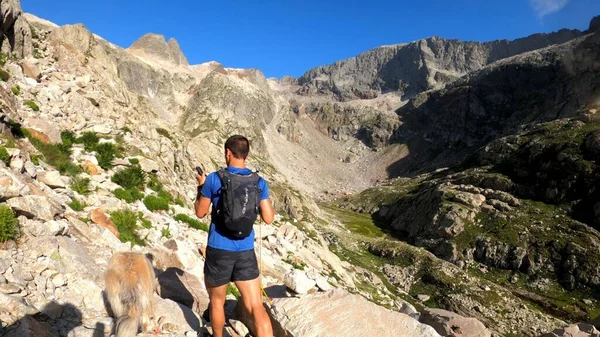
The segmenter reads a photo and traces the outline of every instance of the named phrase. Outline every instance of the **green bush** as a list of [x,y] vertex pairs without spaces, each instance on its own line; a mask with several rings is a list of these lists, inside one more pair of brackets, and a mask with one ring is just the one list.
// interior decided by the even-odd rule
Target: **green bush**
[[173,236],[172,235],[169,228],[168,227],[164,227],[161,231],[161,236],[166,238],[169,239]]
[[4,81],[2,82],[6,82],[11,78],[10,73],[9,73],[3,69],[0,69],[0,80]]
[[174,202],[177,206],[178,205],[182,207],[185,207],[185,205],[184,201],[180,198],[176,198]]
[[122,127],[121,129],[124,133],[128,133],[132,134],[132,130],[127,126]]
[[14,141],[15,140],[9,139],[6,144],[5,143],[6,148],[16,148],[16,145]]
[[132,203],[136,201],[137,200],[142,200],[143,196],[145,195],[136,188],[134,186],[133,188],[125,189],[121,188],[114,190],[113,194],[119,199],[124,200],[128,203]]
[[103,144],[98,144],[95,148],[99,165],[104,169],[109,169],[113,167],[112,163],[115,158],[120,155],[118,148],[114,144],[108,143],[101,143]]
[[37,155],[34,154],[30,155],[30,159],[33,164],[35,165],[39,165],[39,161],[42,156],[41,155]]
[[179,214],[174,217],[175,220],[183,222],[188,224],[189,226],[190,227],[207,232],[208,232],[209,229],[207,225],[199,221],[184,214]]
[[145,245],[144,241],[135,233],[135,229],[138,227],[137,222],[138,218],[136,213],[130,210],[121,210],[110,213],[110,219],[115,225],[120,234],[120,240],[123,242],[130,242],[133,244],[141,245],[141,246]]
[[82,195],[86,195],[91,192],[90,191],[89,186],[90,182],[90,178],[80,177],[74,177],[73,180],[72,184],[70,186],[72,190]]
[[10,155],[4,146],[0,146],[0,161],[4,162],[7,165],[5,166],[9,166],[10,165],[11,157]]
[[99,142],[99,138],[96,134],[96,133],[91,131],[87,131],[82,134],[83,135],[79,137],[74,141],[79,144],[83,144],[86,151],[90,152],[94,151]]
[[143,188],[145,181],[146,175],[140,166],[135,165],[126,168],[114,174],[111,181],[121,186],[126,189],[133,188]]
[[19,95],[21,90],[19,86],[18,85],[16,86],[11,88],[12,93],[17,96]]
[[78,198],[73,198],[72,202],[68,204],[70,208],[74,210],[75,211],[83,211],[83,209],[87,206],[85,202],[82,202],[77,199]]
[[236,286],[235,286],[230,283],[229,283],[227,287],[227,294],[229,294],[234,295],[238,300],[241,296],[241,295],[239,291]]
[[151,195],[149,195],[145,197],[143,201],[148,210],[152,211],[163,210],[168,210],[169,208],[169,203],[167,199]]
[[31,136],[26,130],[23,130],[25,135],[27,136],[34,147],[43,154],[43,159],[49,164],[53,166],[63,174],[74,176],[82,172],[81,168],[71,162],[70,157],[71,148],[66,144],[61,143],[47,144],[36,138]]
[[130,164],[134,165],[138,165],[139,163],[139,159],[135,158],[129,158],[128,160]]
[[74,133],[70,131],[66,130],[61,132],[61,137],[62,143],[68,146],[72,146],[72,144],[76,143],[76,138]]
[[4,53],[1,53],[0,51],[0,66],[2,66],[3,67],[6,63],[8,59],[8,55]]
[[148,175],[148,181],[149,179],[147,186],[150,189],[156,192],[160,192],[163,188],[163,185],[155,174],[152,173]]
[[0,242],[5,242],[11,240],[15,240],[19,235],[19,221],[15,218],[13,210],[7,205],[0,205]]
[[34,102],[30,100],[27,100],[22,103],[27,106],[33,110],[34,111],[39,111],[39,106]]
[[157,194],[159,198],[166,199],[169,203],[173,203],[174,202],[174,198],[172,194],[164,190],[159,190]]
[[147,229],[150,229],[152,226],[151,221],[142,218],[142,219],[139,220],[142,222],[142,226]]

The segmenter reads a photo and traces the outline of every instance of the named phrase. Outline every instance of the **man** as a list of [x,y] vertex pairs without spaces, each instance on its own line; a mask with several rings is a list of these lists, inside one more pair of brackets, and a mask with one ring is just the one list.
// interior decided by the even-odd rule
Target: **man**
[[[273,337],[273,332],[269,317],[262,303],[261,284],[256,256],[254,252],[254,230],[248,236],[241,238],[232,236],[224,227],[219,218],[217,210],[222,193],[222,181],[218,173],[214,172],[206,177],[204,174],[196,176],[199,186],[199,197],[195,203],[196,215],[200,218],[204,218],[213,204],[212,219],[209,232],[204,272],[206,285],[210,301],[210,319],[215,337],[222,337],[225,321],[224,304],[229,282],[234,282],[240,292],[244,307],[252,316],[257,337]],[[247,138],[239,135],[229,137],[225,144],[225,158],[227,165],[226,170],[231,174],[245,176],[251,175],[252,171],[246,167],[245,162],[249,152],[249,142]],[[259,178],[258,182],[259,202],[259,213],[263,221],[269,225],[274,219],[274,211],[269,196],[268,186],[264,179]]]

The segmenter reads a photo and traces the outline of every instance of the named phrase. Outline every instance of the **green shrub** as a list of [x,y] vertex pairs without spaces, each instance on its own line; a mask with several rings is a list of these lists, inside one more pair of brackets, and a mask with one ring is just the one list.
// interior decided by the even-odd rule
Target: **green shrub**
[[1,53],[0,51],[0,66],[2,66],[3,67],[6,63],[8,59],[8,55],[4,53]]
[[89,186],[90,182],[90,178],[80,177],[74,177],[73,180],[72,184],[70,186],[72,190],[82,195],[86,195],[91,192],[90,191]]
[[113,167],[112,163],[115,157],[120,155],[118,148],[114,144],[108,143],[101,143],[103,144],[98,144],[95,148],[99,165],[104,169],[109,169]]
[[182,207],[185,207],[185,205],[184,201],[180,198],[176,198],[174,202],[177,206],[178,205]]
[[166,238],[169,239],[173,236],[172,235],[169,228],[168,227],[164,227],[161,231],[161,236]]
[[41,155],[37,155],[34,154],[30,155],[30,159],[33,164],[35,165],[39,165],[39,161],[42,156]]
[[151,221],[142,218],[142,219],[139,220],[142,222],[142,226],[147,229],[150,229],[152,226]]
[[10,155],[4,146],[0,146],[0,161],[4,162],[7,165],[5,166],[9,166],[10,165],[11,157]]
[[18,85],[16,86],[11,88],[12,93],[17,96],[19,95],[21,90],[19,86]]
[[150,189],[156,192],[160,192],[163,188],[163,186],[156,175],[151,173],[151,174],[148,175],[149,180],[147,186]]
[[85,202],[82,202],[77,199],[78,198],[73,198],[72,202],[68,204],[70,208],[74,210],[75,211],[83,211],[83,209],[87,206]]
[[34,111],[39,111],[39,106],[34,102],[30,100],[27,100],[22,103],[27,106],[33,110]]
[[122,127],[121,129],[124,133],[128,133],[132,134],[132,130],[127,126]]
[[188,224],[189,226],[190,227],[207,232],[208,232],[209,229],[207,225],[199,221],[184,214],[179,214],[174,217],[175,220],[183,222]]
[[167,199],[151,195],[149,195],[145,197],[143,201],[148,210],[152,211],[163,210],[168,210],[169,208],[169,203]]
[[143,240],[135,233],[135,229],[138,227],[137,222],[138,217],[136,213],[130,210],[121,210],[110,213],[110,219],[115,225],[120,234],[120,240],[123,242],[129,242],[143,246],[145,244]]
[[139,163],[139,159],[135,158],[129,158],[128,160],[130,164],[134,165],[138,165]]
[[134,186],[133,188],[125,189],[121,188],[114,190],[113,194],[119,199],[124,200],[128,203],[132,203],[136,201],[137,200],[142,200],[143,196],[145,195],[136,188]]
[[11,240],[15,240],[19,235],[19,223],[14,214],[13,210],[9,206],[5,205],[0,205],[0,242],[5,242]]
[[114,174],[111,181],[121,186],[126,189],[133,188],[143,188],[145,181],[146,175],[140,166],[135,165],[126,168]]
[[174,198],[172,194],[164,190],[159,190],[157,194],[159,198],[166,199],[169,203],[173,203],[174,202]]
[[53,166],[63,174],[74,176],[84,171],[78,166],[71,162],[70,157],[71,148],[65,144],[60,143],[48,144],[32,136],[27,132],[24,133],[30,140],[33,146],[42,154],[45,161],[49,164]]
[[76,143],[76,138],[73,132],[66,130],[61,132],[61,137],[62,143],[68,146],[72,146],[72,144]]
[[33,54],[34,58],[39,59],[43,58],[43,56],[40,51],[39,48],[34,48]]
[[87,131],[82,134],[82,136],[78,137],[75,142],[81,144],[83,144],[86,151],[90,152],[94,151],[99,142],[99,138],[96,134],[95,132]]
[[9,139],[6,144],[5,143],[6,148],[16,148],[16,145],[14,141],[15,140]]
[[11,78],[10,73],[9,73],[3,69],[0,69],[0,80],[4,81],[2,82],[6,82]]
[[229,283],[227,287],[227,294],[229,294],[234,295],[238,300],[241,296],[241,295],[239,291],[235,286],[230,283]]

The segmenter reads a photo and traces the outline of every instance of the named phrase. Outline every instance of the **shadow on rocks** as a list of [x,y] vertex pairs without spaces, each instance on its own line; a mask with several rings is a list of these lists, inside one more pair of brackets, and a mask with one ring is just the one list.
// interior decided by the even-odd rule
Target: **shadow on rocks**
[[[56,336],[65,337],[73,330],[82,325],[82,314],[80,310],[71,303],[61,304],[53,300],[45,306],[41,311],[35,314],[24,316],[9,326],[0,329],[0,336],[11,337],[52,337]],[[98,322],[93,337],[104,336],[104,325]]]

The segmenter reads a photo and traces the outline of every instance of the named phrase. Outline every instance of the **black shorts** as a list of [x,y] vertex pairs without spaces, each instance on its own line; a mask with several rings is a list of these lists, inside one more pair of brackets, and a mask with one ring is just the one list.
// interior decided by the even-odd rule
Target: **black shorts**
[[253,249],[245,251],[229,251],[207,247],[204,269],[205,278],[207,283],[212,286],[221,286],[230,282],[241,281],[246,281],[256,279],[259,275],[259,269],[255,253]]

